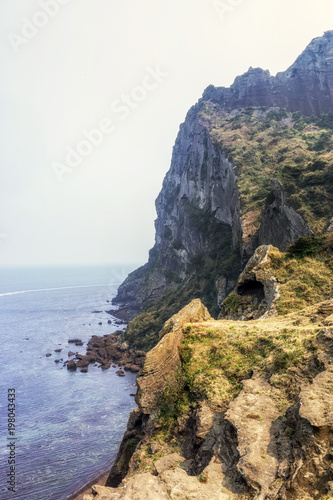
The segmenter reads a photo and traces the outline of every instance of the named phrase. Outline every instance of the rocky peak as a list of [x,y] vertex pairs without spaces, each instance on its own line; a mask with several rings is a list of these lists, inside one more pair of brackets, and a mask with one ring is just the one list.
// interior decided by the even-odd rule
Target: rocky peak
[[230,111],[234,109],[258,106],[272,107],[276,106],[283,107],[292,112],[299,111],[306,115],[333,112],[333,31],[328,31],[321,37],[315,38],[295,61],[293,65],[284,72],[278,73],[274,78],[270,73],[259,68],[251,68],[244,74],[237,77],[230,88],[209,86],[203,94],[203,98],[217,103],[226,110]]

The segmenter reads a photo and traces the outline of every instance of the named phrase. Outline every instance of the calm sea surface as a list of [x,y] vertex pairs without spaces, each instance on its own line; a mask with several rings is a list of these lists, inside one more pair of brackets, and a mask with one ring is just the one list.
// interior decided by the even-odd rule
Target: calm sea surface
[[[135,407],[134,398],[129,395],[134,391],[135,375],[128,373],[120,379],[113,368],[105,371],[90,365],[88,373],[70,372],[61,363],[55,364],[55,358],[67,360],[69,350],[85,353],[86,344],[93,334],[105,335],[125,326],[116,324],[116,319],[104,312],[112,307],[110,302],[115,294],[119,284],[131,269],[104,267],[59,268],[0,269],[0,490],[0,499],[65,500],[72,493],[110,467],[118,449],[130,411]],[[8,428],[7,394],[9,388],[15,389],[15,440],[9,439]],[[7,445],[15,441],[15,493],[8,491],[9,455],[10,449]],[[85,343],[82,348],[68,344],[69,338],[80,338]],[[53,351],[60,348],[62,352],[58,354]],[[46,358],[45,353],[52,353],[51,357]],[[106,324],[110,318],[113,324]]]

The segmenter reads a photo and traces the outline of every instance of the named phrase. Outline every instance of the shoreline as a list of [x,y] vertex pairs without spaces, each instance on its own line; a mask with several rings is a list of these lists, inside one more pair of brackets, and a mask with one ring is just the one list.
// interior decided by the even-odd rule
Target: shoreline
[[85,484],[78,490],[66,498],[66,500],[83,500],[83,496],[86,494],[90,494],[91,492],[92,486],[96,484],[104,486],[109,475],[109,474],[114,462],[108,467],[108,470],[103,472],[98,473],[95,478],[90,480],[89,482]]

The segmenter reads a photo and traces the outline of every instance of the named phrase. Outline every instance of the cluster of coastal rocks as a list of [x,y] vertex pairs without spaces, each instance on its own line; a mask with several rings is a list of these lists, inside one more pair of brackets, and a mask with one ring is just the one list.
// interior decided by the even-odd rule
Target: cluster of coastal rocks
[[80,368],[83,373],[87,372],[90,364],[94,364],[96,366],[100,366],[103,370],[110,368],[111,364],[114,367],[124,367],[116,372],[120,376],[124,376],[124,370],[136,373],[140,370],[144,363],[145,357],[145,353],[142,351],[129,350],[127,343],[119,343],[119,337],[123,332],[119,330],[113,333],[102,336],[93,336],[88,343],[86,354],[73,353],[71,351],[67,354],[70,356],[75,355],[75,357],[64,363],[68,370],[74,371]]
[[[92,364],[105,370],[111,367],[116,368],[118,365],[119,369],[116,373],[119,376],[124,376],[126,370],[135,373],[140,371],[144,364],[146,353],[143,351],[137,351],[130,349],[127,343],[121,343],[120,338],[123,331],[119,330],[115,332],[101,336],[94,335],[88,342],[87,347],[86,354],[82,354],[68,350],[68,357],[72,359],[64,361],[63,358],[55,359],[56,364],[63,362],[63,367],[67,367],[68,371],[75,371],[78,369],[85,374],[88,370],[88,366]],[[82,339],[69,339],[68,343],[79,347],[84,345]],[[63,349],[59,348],[54,350],[55,353],[61,353]],[[45,356],[49,358],[53,355],[48,352]]]

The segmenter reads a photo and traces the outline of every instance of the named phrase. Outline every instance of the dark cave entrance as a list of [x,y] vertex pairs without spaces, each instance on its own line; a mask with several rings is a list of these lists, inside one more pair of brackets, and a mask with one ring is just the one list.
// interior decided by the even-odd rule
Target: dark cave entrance
[[245,280],[242,284],[238,286],[237,291],[238,294],[242,296],[246,295],[249,296],[257,298],[258,304],[260,304],[263,300],[265,298],[264,287],[262,283],[254,279],[255,280]]

